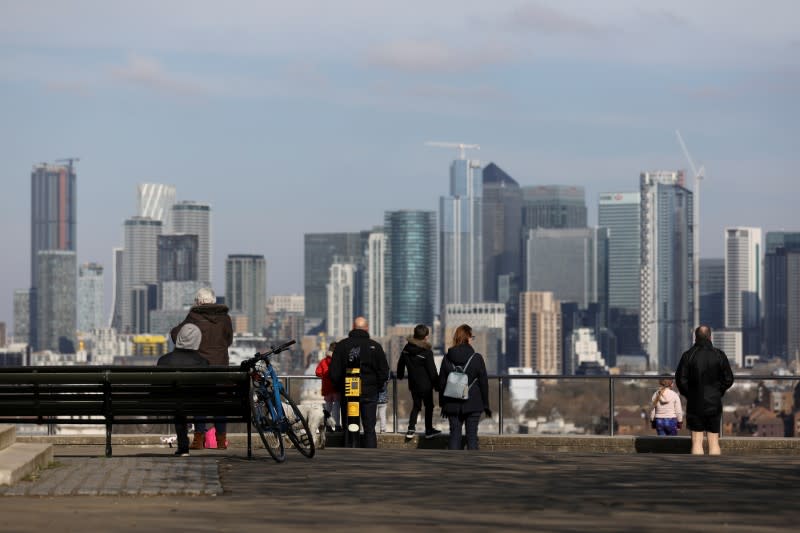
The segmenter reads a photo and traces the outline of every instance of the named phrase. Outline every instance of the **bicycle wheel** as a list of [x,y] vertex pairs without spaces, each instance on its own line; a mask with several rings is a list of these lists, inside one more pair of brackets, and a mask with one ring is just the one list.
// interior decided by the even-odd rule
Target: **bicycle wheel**
[[287,395],[285,390],[281,389],[281,395],[288,426],[286,430],[287,435],[294,446],[301,454],[308,458],[312,458],[315,453],[315,448],[313,435],[310,431],[306,420],[301,413],[294,401]]
[[286,459],[284,443],[279,427],[275,422],[266,403],[266,400],[258,389],[252,389],[250,399],[252,415],[252,423],[256,428],[266,449],[272,458],[277,462],[282,462]]

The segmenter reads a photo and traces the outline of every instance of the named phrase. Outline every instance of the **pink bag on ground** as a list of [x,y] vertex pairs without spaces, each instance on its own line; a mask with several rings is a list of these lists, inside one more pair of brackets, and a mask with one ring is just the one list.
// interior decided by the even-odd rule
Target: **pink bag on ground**
[[213,426],[205,432],[205,438],[204,447],[207,449],[217,449],[216,430]]

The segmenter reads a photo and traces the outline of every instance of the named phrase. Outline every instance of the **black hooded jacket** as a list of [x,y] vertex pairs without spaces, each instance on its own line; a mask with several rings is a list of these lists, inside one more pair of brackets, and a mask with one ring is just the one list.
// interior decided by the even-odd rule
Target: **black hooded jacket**
[[436,369],[431,345],[423,339],[416,339],[412,336],[409,336],[398,360],[397,371],[397,379],[403,379],[406,368],[408,372],[408,385],[410,391],[423,394],[433,390],[439,390],[439,378]]
[[702,340],[695,343],[691,349],[683,353],[675,374],[675,380],[681,394],[687,398],[687,414],[698,416],[713,416],[722,412],[722,398],[726,390],[734,384],[734,377],[727,357],[723,351],[714,347],[710,340]]
[[381,345],[370,338],[367,331],[355,329],[349,333],[347,338],[338,342],[333,353],[329,369],[329,376],[335,389],[340,393],[344,395],[344,383],[348,362],[352,359],[355,364],[360,365],[361,393],[361,399],[377,399],[378,392],[384,385],[389,377],[389,370],[387,358]]
[[[439,373],[439,401],[443,414],[450,415],[468,414],[483,411],[490,408],[489,403],[488,376],[484,360],[481,354],[476,353],[470,344],[462,344],[449,349],[442,361]],[[473,354],[474,354],[465,372],[471,385],[468,399],[464,400],[447,397],[443,395],[448,376],[455,366],[464,366]]]

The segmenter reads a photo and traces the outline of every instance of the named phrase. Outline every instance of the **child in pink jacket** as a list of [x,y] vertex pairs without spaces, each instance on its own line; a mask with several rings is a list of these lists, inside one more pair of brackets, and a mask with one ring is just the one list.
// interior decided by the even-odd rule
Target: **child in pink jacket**
[[663,379],[659,381],[659,389],[653,394],[652,401],[652,408],[650,414],[650,420],[659,435],[676,436],[678,429],[682,428],[683,412],[680,397],[672,388],[673,379]]

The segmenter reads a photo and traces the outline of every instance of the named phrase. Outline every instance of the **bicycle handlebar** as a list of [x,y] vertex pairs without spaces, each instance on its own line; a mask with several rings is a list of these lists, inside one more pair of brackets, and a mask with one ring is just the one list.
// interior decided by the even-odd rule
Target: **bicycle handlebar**
[[243,361],[240,366],[243,368],[248,368],[253,366],[257,361],[262,360],[267,358],[271,355],[274,355],[286,350],[286,349],[297,342],[293,339],[277,347],[271,347],[267,352],[261,353],[257,353],[250,359]]

